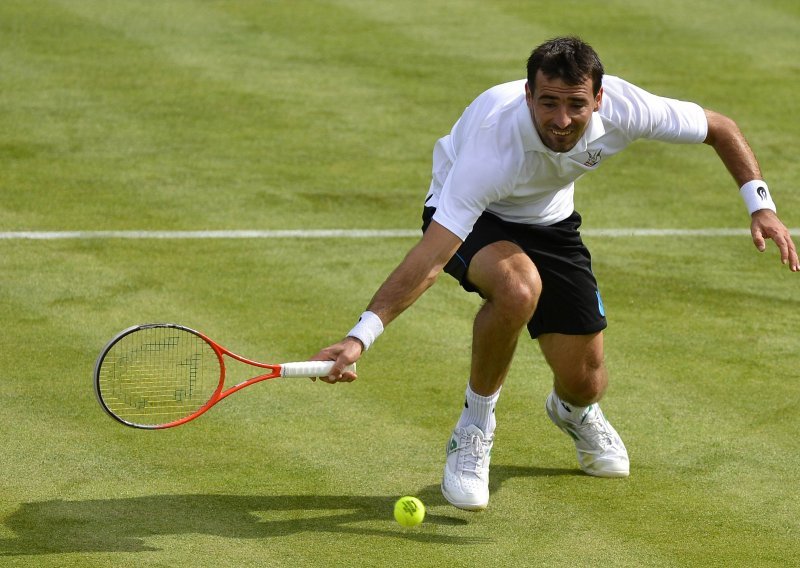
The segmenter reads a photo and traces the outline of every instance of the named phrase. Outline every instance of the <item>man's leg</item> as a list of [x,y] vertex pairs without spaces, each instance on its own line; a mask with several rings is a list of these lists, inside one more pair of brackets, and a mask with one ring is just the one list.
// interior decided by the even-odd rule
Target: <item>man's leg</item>
[[481,249],[473,258],[467,273],[468,280],[479,289],[486,301],[478,312],[474,320],[470,385],[475,393],[486,396],[496,393],[502,385],[508,372],[520,333],[532,316],[541,293],[541,281],[537,270],[530,258],[516,245],[507,241],[499,241]]
[[539,335],[538,339],[541,350],[554,375],[554,390],[561,400],[576,406],[587,406],[600,401],[608,385],[608,375],[604,364],[603,333],[599,332],[591,335],[567,335],[551,333]]
[[483,248],[472,257],[466,277],[481,293],[485,300],[474,320],[471,371],[464,409],[447,447],[448,456],[442,483],[443,496],[453,505],[470,510],[480,510],[488,505],[488,472],[495,422],[493,414],[499,391],[507,375],[520,333],[532,316],[541,292],[541,280],[534,264],[517,245],[507,241],[497,241]]
[[626,477],[629,473],[629,461],[626,449],[617,432],[605,418],[598,404],[608,386],[608,375],[604,364],[603,339],[602,331],[594,334],[584,335],[543,334],[538,338],[543,355],[554,373],[554,390],[547,400],[546,409],[551,420],[575,441],[579,465],[588,474],[603,477]]

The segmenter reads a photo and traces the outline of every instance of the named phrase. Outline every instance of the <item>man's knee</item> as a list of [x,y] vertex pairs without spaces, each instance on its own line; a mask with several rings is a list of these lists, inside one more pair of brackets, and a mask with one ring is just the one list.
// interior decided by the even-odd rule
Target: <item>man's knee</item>
[[533,270],[510,273],[504,281],[492,291],[491,296],[487,296],[488,300],[493,302],[497,306],[516,316],[526,324],[530,319],[537,305],[541,292],[541,285],[537,271]]
[[559,395],[573,403],[582,406],[587,406],[601,399],[608,385],[608,376],[604,363],[592,360],[555,374],[556,389]]
[[502,311],[515,320],[519,320],[524,324],[531,318],[540,297],[542,288],[541,279],[535,266],[531,260],[518,246],[506,241],[501,241],[488,246],[481,250],[472,261],[467,277],[480,291],[482,296],[497,309]]
[[556,392],[562,398],[577,405],[585,406],[601,400],[608,383],[608,374],[604,363],[603,334],[599,332],[595,334],[583,336],[575,336],[555,334],[544,334],[539,337],[540,346],[545,357],[553,372]]

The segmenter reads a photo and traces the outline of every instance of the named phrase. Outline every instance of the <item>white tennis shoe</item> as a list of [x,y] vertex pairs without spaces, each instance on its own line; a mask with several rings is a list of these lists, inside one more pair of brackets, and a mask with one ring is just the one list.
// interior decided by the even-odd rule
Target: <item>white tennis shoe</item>
[[441,488],[443,495],[448,502],[461,509],[477,511],[487,508],[489,497],[489,472],[490,454],[493,443],[493,435],[487,436],[481,429],[474,425],[470,425],[465,428],[455,428],[446,449],[447,456]]
[[556,407],[557,403],[552,392],[548,397],[545,405],[548,416],[552,422],[571,437],[575,443],[579,465],[584,472],[591,475],[601,477],[627,477],[629,473],[629,458],[625,447],[618,433],[606,419],[598,404],[592,404],[579,422],[561,418]]

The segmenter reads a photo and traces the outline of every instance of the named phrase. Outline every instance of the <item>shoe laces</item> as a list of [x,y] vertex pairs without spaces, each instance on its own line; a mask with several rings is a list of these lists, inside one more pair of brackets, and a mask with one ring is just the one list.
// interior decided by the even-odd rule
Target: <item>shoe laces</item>
[[604,449],[616,446],[616,437],[608,427],[608,423],[599,409],[593,409],[589,411],[595,414],[588,418],[584,423],[575,425],[576,429],[580,431],[581,436],[587,441],[600,448]]
[[475,434],[465,435],[461,437],[462,444],[459,448],[463,459],[462,463],[463,465],[462,470],[479,476],[483,476],[484,464],[484,459],[488,456],[491,443],[491,438],[483,439],[479,436]]

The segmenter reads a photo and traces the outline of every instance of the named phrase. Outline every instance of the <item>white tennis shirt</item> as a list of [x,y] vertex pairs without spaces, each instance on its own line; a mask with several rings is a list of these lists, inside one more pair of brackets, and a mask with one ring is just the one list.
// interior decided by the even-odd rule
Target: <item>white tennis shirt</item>
[[602,163],[637,139],[644,138],[676,143],[700,143],[706,138],[708,125],[703,108],[694,103],[656,96],[617,77],[605,75],[603,79],[603,97],[599,110],[593,113],[584,135],[570,151],[562,153],[552,151],[543,144],[534,126],[525,98],[525,79],[502,84],[485,91],[469,105],[447,136],[440,138],[434,146],[432,180],[425,204],[437,208],[433,219],[464,240],[483,211],[488,211],[507,221],[538,225],[550,225],[569,217],[574,209],[574,182],[583,175],[598,168]]

